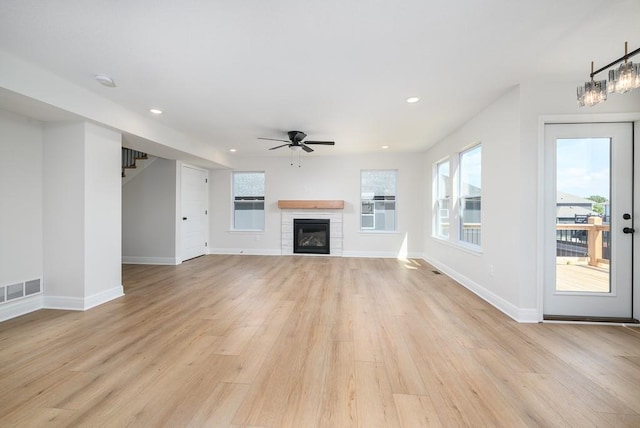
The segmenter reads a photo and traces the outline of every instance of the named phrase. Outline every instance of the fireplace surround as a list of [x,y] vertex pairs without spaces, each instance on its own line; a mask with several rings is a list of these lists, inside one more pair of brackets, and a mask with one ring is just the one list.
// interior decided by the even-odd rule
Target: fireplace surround
[[286,255],[293,255],[294,230],[293,225],[294,219],[328,219],[330,231],[330,249],[329,254],[314,254],[294,253],[303,256],[324,256],[339,257],[343,256],[343,212],[344,202],[340,200],[278,200],[278,206],[281,211],[281,254]]
[[322,254],[330,254],[330,219],[308,219],[310,218],[300,219],[297,218],[293,220],[293,253],[299,253]]

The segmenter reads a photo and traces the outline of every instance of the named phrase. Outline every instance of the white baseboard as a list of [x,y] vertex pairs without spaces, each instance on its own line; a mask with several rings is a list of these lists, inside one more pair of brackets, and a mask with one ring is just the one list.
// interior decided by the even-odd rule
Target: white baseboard
[[122,256],[122,264],[132,264],[155,265],[177,265],[181,263],[181,261],[174,257],[148,257],[126,256]]
[[117,298],[124,296],[124,289],[122,285],[119,285],[87,297],[83,300],[85,300],[84,311],[100,305],[108,302]]
[[41,294],[22,298],[14,302],[8,302],[0,305],[0,322],[42,309],[43,307],[43,295]]
[[123,286],[120,285],[85,298],[57,296],[47,296],[40,294],[20,299],[14,302],[10,302],[0,305],[0,322],[33,312],[42,309],[70,310],[85,311],[124,295]]
[[521,323],[537,323],[541,322],[541,318],[539,313],[537,309],[533,308],[519,308],[519,316],[517,321]]
[[245,255],[282,255],[281,249],[248,249],[226,248],[209,248],[209,254],[222,255],[236,255],[240,254]]
[[[347,257],[372,258],[400,258],[398,252],[387,252],[365,251],[343,251],[342,257]],[[410,259],[415,258],[423,258],[421,253],[410,253],[405,257]]]
[[536,323],[540,322],[536,308],[520,308],[506,300],[462,274],[448,266],[436,260],[423,257],[424,260],[481,298],[502,312],[516,321],[522,323]]
[[83,311],[84,309],[84,298],[75,297],[55,296],[44,296],[44,302],[43,307],[46,309],[66,310]]
[[124,295],[122,284],[107,290],[106,290],[84,298],[77,297],[55,296],[45,296],[44,298],[43,307],[47,309],[66,310],[84,311],[92,308],[122,296]]
[[[226,255],[288,255],[286,256],[296,255],[333,256],[337,256],[334,254],[325,255],[319,254],[283,254],[280,249],[248,249],[226,248],[209,248],[209,254]],[[379,258],[398,258],[398,252],[383,252],[349,251],[343,251],[341,255],[343,257]],[[407,258],[418,258],[422,259],[422,253],[410,253]]]

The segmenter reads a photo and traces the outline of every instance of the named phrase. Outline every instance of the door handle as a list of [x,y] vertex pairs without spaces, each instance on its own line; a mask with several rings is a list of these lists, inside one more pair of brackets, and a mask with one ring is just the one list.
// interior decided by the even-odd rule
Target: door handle
[[[187,217],[182,217],[182,220],[187,220]],[[625,233],[626,233],[626,232],[625,231]]]
[[636,231],[632,228],[626,227],[623,228],[623,233],[627,234],[631,234],[635,232]]
[[625,213],[624,215],[623,213],[623,219],[628,220],[632,219],[631,218],[631,215],[629,213]]

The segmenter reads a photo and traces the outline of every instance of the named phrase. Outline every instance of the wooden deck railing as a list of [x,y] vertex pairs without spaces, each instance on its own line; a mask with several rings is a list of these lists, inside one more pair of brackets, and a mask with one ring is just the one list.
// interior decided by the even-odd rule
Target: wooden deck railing
[[609,232],[611,227],[607,224],[602,224],[602,218],[598,217],[589,217],[587,224],[556,224],[556,230],[587,231],[587,254],[589,259],[588,264],[592,266],[597,266],[600,264],[608,264],[610,260],[603,258],[603,232]]

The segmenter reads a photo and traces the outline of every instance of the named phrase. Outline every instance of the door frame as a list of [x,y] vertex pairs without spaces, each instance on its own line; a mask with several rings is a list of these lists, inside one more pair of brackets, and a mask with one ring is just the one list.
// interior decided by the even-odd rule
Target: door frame
[[[183,168],[186,167],[204,172],[206,176],[207,182],[205,188],[205,204],[208,214],[211,210],[210,206],[209,193],[210,189],[209,184],[210,177],[209,170],[187,163],[181,161],[177,161],[176,174],[176,188],[177,196],[176,200],[175,231],[175,247],[177,264],[181,264],[185,260],[183,255],[182,230],[182,174]],[[209,254],[209,248],[208,244],[210,232],[209,217],[207,214],[204,231],[206,246],[204,255]]]
[[[579,124],[598,123],[633,122],[634,163],[640,171],[640,112],[635,113],[618,113],[553,115],[540,115],[538,121],[538,132],[537,199],[536,246],[537,250],[536,271],[537,297],[537,316],[539,322],[551,322],[543,320],[544,306],[544,301],[545,235],[545,172],[548,161],[545,156],[545,124]],[[632,236],[635,250],[632,257],[633,266],[639,266],[638,272],[632,276],[632,284],[633,318],[640,320],[640,230]],[[640,213],[640,209],[637,205],[640,200],[640,173],[634,175],[633,192],[633,217]],[[640,224],[636,221],[636,228]],[[636,143],[639,148],[635,149]]]
[[[622,220],[623,213],[632,213],[633,193],[632,130],[634,125],[630,122],[563,124],[545,124],[546,164],[548,168],[545,175],[545,214],[544,223],[545,231],[544,254],[545,270],[543,311],[545,320],[593,320],[623,322],[630,322],[632,317],[632,254],[633,236],[622,232],[622,228],[632,225],[633,220]],[[558,291],[556,243],[556,193],[560,190],[567,191],[583,198],[591,194],[602,194],[611,200],[610,228],[611,256],[607,281],[611,288],[605,292],[579,291]],[[559,171],[557,166],[561,161],[557,154],[558,140],[580,140],[582,145],[589,144],[590,138],[597,138],[602,145],[606,141],[610,158],[607,164],[610,169],[609,194],[604,190],[600,193],[590,188],[591,193],[574,193],[557,183]]]

